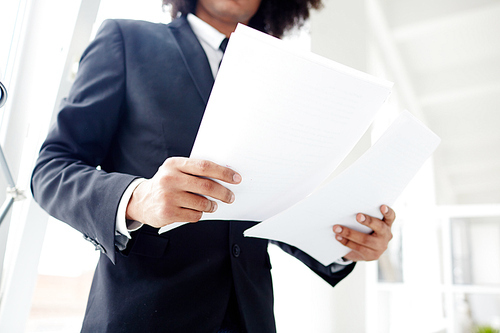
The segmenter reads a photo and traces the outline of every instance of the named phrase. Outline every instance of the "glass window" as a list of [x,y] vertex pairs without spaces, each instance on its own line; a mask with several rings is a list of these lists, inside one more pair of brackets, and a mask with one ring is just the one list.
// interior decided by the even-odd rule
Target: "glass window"
[[[500,295],[482,294],[464,294],[460,293],[455,295],[455,311],[456,315],[455,326],[455,332],[463,333],[474,332],[496,332],[493,330],[485,330],[489,328],[498,330],[500,326]],[[478,329],[485,329],[482,331]]]
[[[7,89],[8,91],[10,80],[10,72],[13,67],[13,56],[18,43],[22,19],[24,18],[24,1],[18,0],[13,0],[9,1],[3,1],[1,5],[0,16],[0,80]],[[5,107],[0,110],[0,125],[2,124]],[[1,199],[3,200],[4,196],[2,194]]]
[[19,16],[18,13],[22,8],[20,6],[22,1],[16,0],[12,0],[8,1],[3,1],[1,6],[2,10],[0,12],[0,32],[1,30],[0,39],[0,79],[4,79],[4,76],[7,70],[7,65],[9,61],[9,56],[11,53],[11,49],[15,40],[16,22],[23,16]]
[[500,217],[475,217],[473,218],[455,218],[451,220],[451,229],[453,276],[453,282],[456,284],[470,284],[488,286],[500,286],[500,241]]

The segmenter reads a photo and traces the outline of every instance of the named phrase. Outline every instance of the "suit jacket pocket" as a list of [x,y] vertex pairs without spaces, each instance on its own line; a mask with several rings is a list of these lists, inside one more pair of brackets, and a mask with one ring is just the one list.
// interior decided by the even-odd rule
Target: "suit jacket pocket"
[[150,257],[154,258],[158,258],[162,257],[165,253],[169,243],[169,239],[164,237],[142,232],[139,232],[135,237],[131,246],[129,254],[133,254],[137,255]]

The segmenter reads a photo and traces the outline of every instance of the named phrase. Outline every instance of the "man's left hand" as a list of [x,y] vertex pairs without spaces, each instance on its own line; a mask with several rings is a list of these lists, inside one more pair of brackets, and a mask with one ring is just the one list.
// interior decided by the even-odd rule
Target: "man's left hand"
[[353,250],[343,257],[345,260],[360,261],[370,261],[379,259],[388,246],[389,241],[393,238],[391,230],[392,225],[395,219],[395,213],[389,206],[383,205],[379,208],[383,216],[383,220],[360,213],[356,214],[356,220],[360,223],[371,228],[374,232],[367,234],[339,225],[334,225],[333,230],[336,235],[336,239],[341,243]]

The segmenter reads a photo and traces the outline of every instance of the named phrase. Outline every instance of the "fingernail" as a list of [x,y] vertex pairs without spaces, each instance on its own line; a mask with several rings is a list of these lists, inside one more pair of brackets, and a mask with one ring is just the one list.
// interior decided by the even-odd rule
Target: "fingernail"
[[337,240],[341,241],[343,238],[342,236],[338,235],[337,234],[337,238],[336,236]]
[[361,214],[359,218],[359,222],[363,222],[367,219],[366,218],[365,216]]
[[234,193],[231,193],[231,197],[230,198],[229,203],[233,203],[235,201],[235,197]]
[[389,210],[387,206],[383,205],[382,208],[382,212],[383,214],[387,214]]
[[341,233],[342,232],[342,228],[339,226],[337,226],[334,231],[336,233]]
[[212,207],[211,211],[212,213],[216,211],[218,208],[218,207],[217,203],[213,201],[212,203]]
[[242,178],[239,174],[235,173],[233,176],[233,181],[237,183],[239,183],[242,179]]

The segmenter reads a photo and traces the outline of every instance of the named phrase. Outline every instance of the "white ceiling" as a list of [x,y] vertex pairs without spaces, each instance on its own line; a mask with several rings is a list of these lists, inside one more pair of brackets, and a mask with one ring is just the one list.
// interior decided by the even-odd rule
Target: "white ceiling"
[[385,16],[402,62],[406,70],[418,104],[428,125],[442,138],[442,143],[435,154],[436,176],[438,187],[438,203],[443,204],[461,204],[500,203],[500,0],[381,0]]

